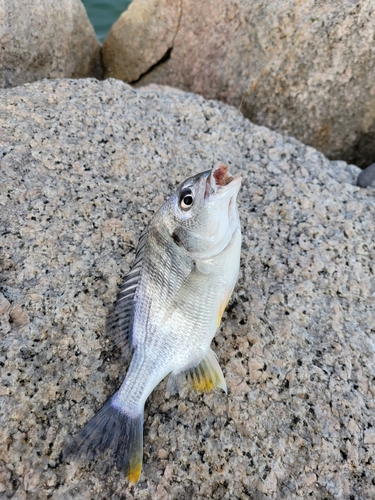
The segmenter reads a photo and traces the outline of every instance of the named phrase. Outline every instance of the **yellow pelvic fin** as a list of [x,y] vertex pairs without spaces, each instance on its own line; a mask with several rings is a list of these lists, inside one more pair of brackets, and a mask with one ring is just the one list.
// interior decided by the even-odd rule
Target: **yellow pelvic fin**
[[210,392],[215,387],[220,387],[227,393],[226,386],[224,377],[215,355],[211,348],[206,356],[206,357],[202,359],[200,363],[186,372],[186,378],[191,384],[195,391]]
[[206,370],[206,371],[202,370],[203,373],[199,375],[201,376],[195,377],[193,376],[191,379],[192,385],[194,389],[194,390],[202,392],[210,392],[213,388],[215,385],[215,383],[210,373]]

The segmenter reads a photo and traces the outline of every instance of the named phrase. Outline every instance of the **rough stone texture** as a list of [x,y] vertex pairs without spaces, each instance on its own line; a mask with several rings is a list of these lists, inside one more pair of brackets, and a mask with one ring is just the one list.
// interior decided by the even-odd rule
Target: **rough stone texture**
[[[174,39],[178,29],[181,12],[181,0],[134,0],[120,18],[113,26],[104,43],[102,51],[103,57],[103,65],[105,69],[105,77],[114,77],[129,82],[136,81],[154,65],[169,54],[169,50],[173,47]],[[143,29],[147,25],[147,30]]]
[[367,187],[371,185],[375,184],[375,163],[373,163],[365,169],[358,175],[357,180],[357,185],[361,187]]
[[[151,69],[136,85],[142,85],[153,82],[174,86],[199,93],[206,97],[219,99],[239,107],[252,121],[293,136],[317,148],[333,159],[343,159],[365,167],[375,161],[375,26],[374,22],[375,6],[373,0],[335,0],[331,2],[288,0],[273,2],[266,0],[231,0],[198,2],[194,0],[182,0],[182,14],[169,59]],[[112,44],[112,51],[117,54],[117,60],[104,60],[111,68],[111,75],[132,82],[135,78],[125,78],[139,53],[131,53],[127,47],[128,41],[125,32],[122,40]],[[144,38],[151,26],[147,21],[142,27],[137,23],[131,46],[136,47]],[[132,25],[130,10],[126,26]],[[149,4],[154,8],[154,0]]]
[[41,0],[37,2],[30,0],[17,1],[11,0],[0,0],[0,87],[9,87],[46,78],[58,78],[62,77],[73,78],[92,76],[101,77],[100,46],[81,0],[61,0],[54,2],[47,0]]
[[[45,81],[0,92],[1,280],[0,485],[0,495],[17,499],[213,499],[367,499],[375,497],[375,352],[375,189],[354,186],[358,168],[330,161],[309,146],[252,124],[234,108],[196,96],[154,87],[136,91],[119,81]],[[126,368],[104,333],[105,318],[133,258],[137,238],[155,210],[183,178],[210,166],[220,159],[245,178],[239,199],[244,238],[240,280],[213,345],[228,383],[228,396],[217,390],[207,395],[187,392],[184,397],[165,397],[166,381],[155,390],[146,406],[144,468],[139,486],[131,488],[105,457],[91,464],[61,463],[61,452],[66,436],[75,434],[120,384]]]

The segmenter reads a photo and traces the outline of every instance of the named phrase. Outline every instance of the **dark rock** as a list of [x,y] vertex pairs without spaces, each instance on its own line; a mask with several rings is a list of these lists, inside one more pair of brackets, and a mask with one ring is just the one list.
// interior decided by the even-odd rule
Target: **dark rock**
[[375,182],[375,163],[373,163],[373,164],[369,166],[358,175],[357,180],[357,185],[365,188],[369,186]]

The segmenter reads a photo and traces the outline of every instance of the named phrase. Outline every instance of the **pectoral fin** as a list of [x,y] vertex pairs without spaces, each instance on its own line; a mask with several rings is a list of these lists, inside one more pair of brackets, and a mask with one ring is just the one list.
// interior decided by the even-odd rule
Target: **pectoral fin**
[[219,307],[219,309],[217,319],[217,327],[221,326],[220,325],[222,316],[228,304],[233,291],[233,289],[232,287],[227,290],[225,295]]
[[210,348],[208,353],[197,365],[177,374],[172,373],[169,378],[167,386],[167,390],[170,394],[174,394],[180,391],[184,385],[189,384],[197,391],[210,392],[215,387],[220,387],[225,392],[227,392],[226,383],[221,369],[218,363],[215,353]]

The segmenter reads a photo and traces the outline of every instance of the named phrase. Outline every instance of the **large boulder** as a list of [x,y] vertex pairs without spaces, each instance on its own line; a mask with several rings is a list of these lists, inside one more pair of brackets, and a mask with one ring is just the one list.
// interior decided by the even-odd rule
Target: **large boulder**
[[[317,148],[333,159],[342,159],[364,166],[375,161],[375,26],[374,22],[375,6],[373,0],[334,0],[330,2],[286,0],[275,2],[267,0],[241,0],[205,1],[185,0],[181,3],[164,0],[134,0],[132,8],[125,12],[106,39],[103,48],[103,58],[106,74],[139,85],[156,82],[199,93],[208,98],[220,99],[237,107],[254,122],[293,136]],[[152,51],[155,59],[148,58],[148,67],[142,66],[143,76],[134,71],[136,59],[147,63],[143,54]],[[168,32],[165,20],[170,14],[170,3],[174,3],[175,15]],[[158,41],[148,36],[150,29],[153,33],[159,30],[161,34]],[[143,13],[148,9],[154,15],[150,18]],[[176,20],[177,10],[181,15]],[[129,43],[129,29],[132,35]]]
[[157,0],[137,1],[131,3],[129,7],[112,27],[103,46],[103,63],[107,77],[113,76],[127,82],[132,82],[138,80],[152,67],[167,57],[172,48],[179,24],[181,13],[181,3],[174,0]]
[[[2,295],[0,299],[0,398],[0,495],[21,499],[193,499],[295,499],[318,498],[359,500],[374,497],[375,409],[375,299],[375,190],[355,186],[358,167],[327,160],[321,153],[294,140],[248,122],[235,108],[197,96],[155,87],[136,90],[114,79],[103,82],[87,80],[43,81],[0,92],[0,230]],[[243,232],[243,251],[239,282],[213,344],[228,384],[228,396],[218,390],[206,395],[187,392],[184,397],[165,397],[165,381],[154,391],[145,409],[144,468],[139,485],[130,489],[121,472],[112,467],[107,457],[83,464],[62,462],[61,453],[68,436],[74,435],[116,389],[125,375],[126,366],[105,332],[106,315],[133,260],[136,241],[156,209],[185,177],[208,168],[219,159],[244,176],[239,201]]]
[[100,46],[81,0],[60,0],[54,3],[49,0],[15,2],[11,0],[0,0],[0,87],[9,87],[46,78],[77,78],[91,76],[100,77],[102,73],[100,57]]

